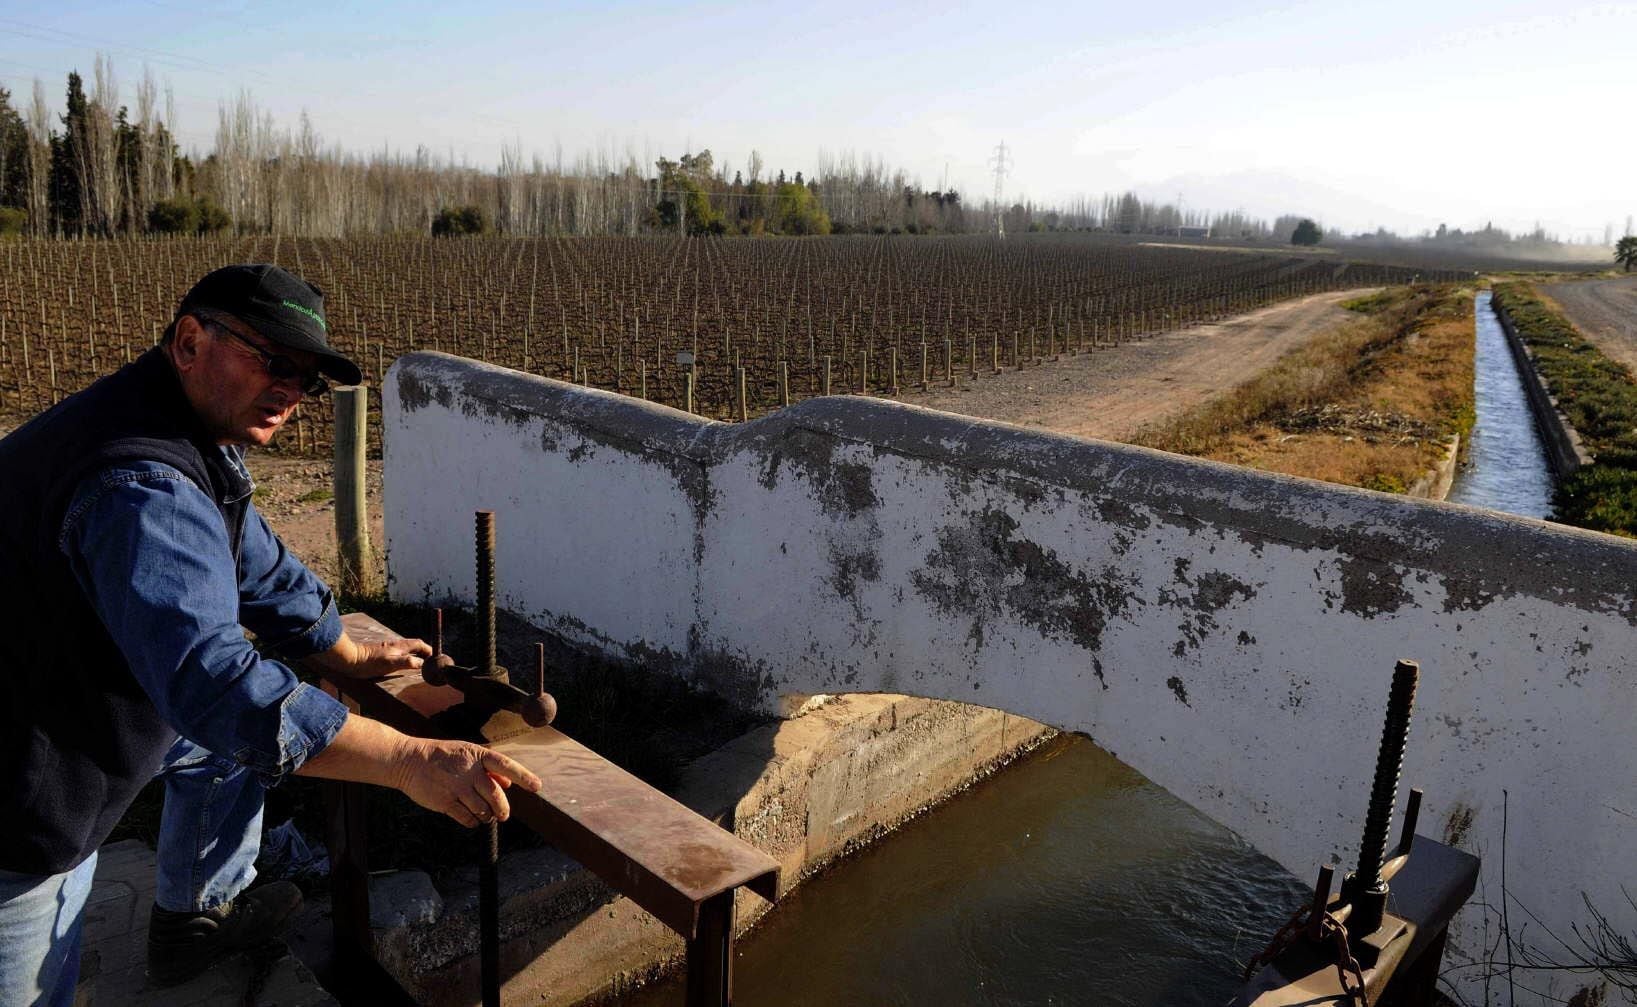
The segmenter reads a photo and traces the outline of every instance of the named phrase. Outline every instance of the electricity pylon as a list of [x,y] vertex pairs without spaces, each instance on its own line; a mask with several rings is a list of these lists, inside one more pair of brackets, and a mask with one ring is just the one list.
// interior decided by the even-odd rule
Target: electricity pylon
[[1003,239],[1005,235],[1004,228],[1003,185],[1005,176],[1011,167],[1006,146],[1004,141],[997,146],[991,159],[995,180],[994,196],[993,197],[996,215],[997,235]]

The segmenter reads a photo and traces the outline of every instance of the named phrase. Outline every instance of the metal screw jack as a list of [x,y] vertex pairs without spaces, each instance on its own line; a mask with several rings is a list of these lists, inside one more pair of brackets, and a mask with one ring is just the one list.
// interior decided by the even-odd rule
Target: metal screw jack
[[1353,907],[1349,929],[1359,935],[1372,933],[1381,926],[1389,888],[1382,875],[1387,843],[1419,676],[1418,663],[1400,659],[1395,666],[1386,715],[1361,843],[1358,870],[1348,880],[1344,890]]
[[[500,1007],[498,899],[498,865],[499,849],[498,822],[491,819],[485,825],[481,839],[479,869],[479,924],[480,966],[483,1007]],[[477,615],[480,632],[480,664],[477,670],[479,675],[490,678],[498,677],[496,654],[495,567],[496,532],[494,512],[479,510],[475,514]]]
[[503,673],[498,670],[496,655],[495,559],[496,541],[495,515],[493,511],[481,510],[475,513],[476,551],[476,616],[479,622],[479,663],[476,668],[479,675],[490,678],[500,677]]

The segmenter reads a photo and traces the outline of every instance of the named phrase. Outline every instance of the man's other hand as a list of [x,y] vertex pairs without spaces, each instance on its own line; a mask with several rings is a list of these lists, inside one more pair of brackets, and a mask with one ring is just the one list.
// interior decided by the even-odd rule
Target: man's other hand
[[384,642],[358,645],[360,656],[345,673],[357,678],[378,678],[402,672],[417,671],[423,667],[424,659],[432,655],[432,648],[424,640],[400,638]]
[[432,656],[432,648],[423,639],[399,638],[377,643],[357,643],[344,633],[331,649],[312,656],[310,660],[327,674],[362,679],[372,679],[422,669],[425,658]]
[[297,775],[383,785],[402,791],[422,807],[447,815],[468,828],[488,821],[504,821],[511,811],[503,789],[514,784],[537,794],[542,786],[539,777],[514,759],[474,743],[409,737],[382,723],[350,713],[333,740],[296,770]]
[[503,790],[514,783],[531,792],[539,792],[541,780],[523,765],[500,753],[473,743],[412,738],[400,755],[400,781],[397,787],[422,807],[447,815],[464,826],[471,827],[492,821],[506,821],[511,808]]

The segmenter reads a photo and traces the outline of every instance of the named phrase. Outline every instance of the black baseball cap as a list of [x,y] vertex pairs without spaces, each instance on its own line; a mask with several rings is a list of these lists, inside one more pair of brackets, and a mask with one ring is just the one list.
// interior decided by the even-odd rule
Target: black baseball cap
[[361,384],[362,372],[356,364],[329,345],[321,289],[273,264],[236,264],[215,269],[196,283],[184,297],[175,313],[177,319],[199,308],[220,310],[251,325],[259,335],[279,345],[317,355],[319,371],[343,385]]

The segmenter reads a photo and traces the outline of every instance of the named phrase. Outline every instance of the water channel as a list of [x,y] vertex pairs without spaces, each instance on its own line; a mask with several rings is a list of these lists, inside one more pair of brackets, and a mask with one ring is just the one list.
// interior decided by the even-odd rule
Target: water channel
[[[1239,985],[1240,971],[1303,896],[1303,885],[1270,860],[1085,739],[1064,737],[795,890],[738,948],[735,1001],[745,1007],[918,1004],[1102,1004],[1135,1007],[1204,1007],[1223,1003]],[[1513,359],[1485,291],[1476,300],[1476,421],[1466,466],[1449,499],[1538,518],[1551,514],[1552,478]],[[681,1003],[681,984],[671,981],[625,1000],[632,1007]]]
[[[1302,895],[1302,885],[1241,840],[1082,738],[1064,737],[793,891],[740,945],[735,967],[735,1002],[746,1007],[923,1004],[1092,1004],[1185,1007],[1221,1004],[1236,990],[1244,962],[1259,950]],[[681,1003],[681,985],[672,982],[625,1001],[643,1007]]]
[[1476,422],[1468,448],[1468,461],[1455,480],[1447,500],[1524,516],[1545,518],[1552,516],[1553,475],[1513,357],[1500,324],[1490,303],[1491,295],[1487,290],[1478,294],[1475,305],[1476,331]]

